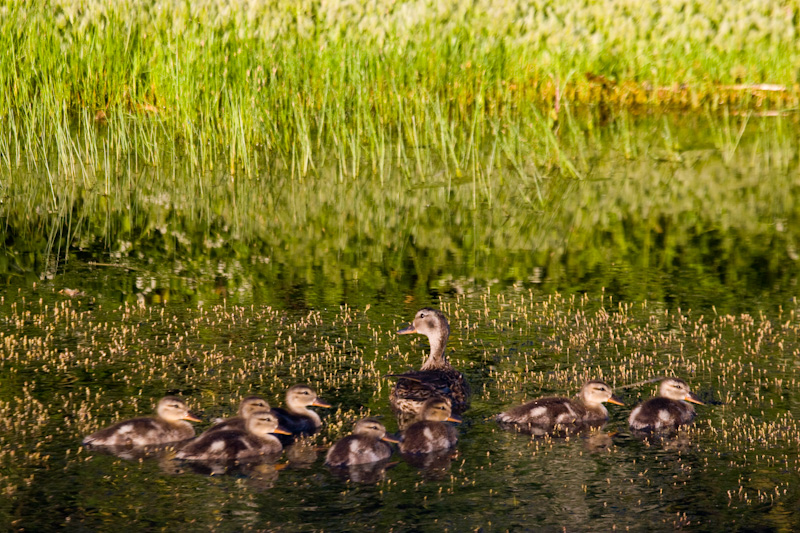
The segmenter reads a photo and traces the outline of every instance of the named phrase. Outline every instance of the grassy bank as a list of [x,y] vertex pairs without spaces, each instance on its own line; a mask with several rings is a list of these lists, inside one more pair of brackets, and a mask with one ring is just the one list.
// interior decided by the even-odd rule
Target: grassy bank
[[185,155],[200,169],[222,163],[230,170],[253,174],[276,159],[297,174],[308,174],[333,156],[346,176],[383,169],[390,149],[410,157],[419,146],[429,147],[447,168],[458,171],[475,163],[475,152],[499,137],[543,154],[540,162],[569,168],[549,143],[540,142],[569,105],[580,103],[617,105],[778,109],[797,107],[800,52],[795,45],[800,21],[797,7],[777,1],[720,2],[713,5],[698,1],[520,2],[336,2],[152,1],[146,2],[60,1],[38,3],[12,2],[4,6],[0,24],[0,156],[6,169],[30,163],[79,176],[132,154],[151,164],[163,164],[164,156]]

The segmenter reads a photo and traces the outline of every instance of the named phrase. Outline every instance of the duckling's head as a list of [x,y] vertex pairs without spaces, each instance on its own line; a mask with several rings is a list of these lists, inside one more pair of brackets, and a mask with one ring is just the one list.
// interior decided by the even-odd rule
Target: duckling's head
[[269,410],[270,407],[267,401],[263,398],[259,396],[248,396],[241,401],[238,411],[238,415],[243,418],[248,418],[253,412],[263,410]]
[[379,439],[386,435],[386,427],[375,418],[365,418],[355,423],[353,434],[365,436]]
[[405,334],[418,333],[428,337],[443,336],[448,337],[450,332],[449,324],[445,316],[441,311],[429,308],[423,308],[417,312],[410,326],[399,331],[398,334]]
[[290,435],[290,432],[280,427],[277,417],[268,410],[256,410],[251,413],[247,420],[247,430],[251,433],[260,437],[264,437],[272,433],[276,433]]
[[585,406],[594,406],[599,405],[605,402],[611,403],[617,405],[624,405],[619,398],[614,395],[611,387],[601,380],[590,380],[583,384],[579,395]]
[[185,402],[180,398],[173,396],[168,396],[161,399],[158,403],[156,411],[158,417],[169,422],[176,422],[182,420],[200,422],[201,420],[192,414],[189,410]]
[[286,404],[291,409],[304,409],[310,406],[314,406],[326,408],[332,407],[331,405],[324,402],[318,398],[316,392],[310,387],[306,385],[296,385],[288,388],[286,395]]
[[702,405],[703,403],[690,389],[687,383],[680,379],[672,377],[674,378],[667,378],[660,383],[659,390],[659,396],[675,400],[689,402]]
[[451,408],[451,402],[445,398],[432,398],[423,403],[421,414],[423,420],[432,421],[446,421],[460,423],[461,419],[452,415]]

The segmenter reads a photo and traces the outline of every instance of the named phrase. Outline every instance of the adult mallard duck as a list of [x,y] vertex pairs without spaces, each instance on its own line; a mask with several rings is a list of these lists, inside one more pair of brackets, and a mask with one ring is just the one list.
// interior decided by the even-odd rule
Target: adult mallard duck
[[445,350],[450,332],[448,321],[442,312],[427,307],[417,312],[411,325],[397,332],[401,335],[415,333],[426,335],[430,344],[430,354],[420,369],[393,376],[397,378],[397,382],[390,395],[390,403],[395,412],[419,416],[426,400],[433,398],[445,398],[450,401],[452,412],[459,414],[465,411],[469,405],[470,388],[463,374],[452,367],[445,354]]
[[244,398],[240,403],[238,410],[237,416],[220,421],[205,431],[204,435],[211,432],[232,430],[245,431],[246,427],[246,420],[255,412],[259,411],[270,410],[269,403],[263,398],[255,395]]
[[497,420],[502,423],[507,424],[536,426],[542,428],[551,428],[557,425],[565,426],[604,421],[608,419],[608,412],[603,403],[607,402],[617,405],[625,405],[613,393],[612,388],[604,382],[599,380],[590,380],[583,385],[576,399],[572,399],[561,397],[547,397],[536,399],[497,415]]
[[[272,411],[278,419],[280,425],[294,437],[312,435],[318,431],[322,424],[320,416],[308,407],[313,406],[330,409],[331,405],[319,399],[315,391],[310,386],[298,384],[289,388],[286,393],[286,408],[273,408]],[[282,442],[286,445],[292,442],[293,438],[281,438]]]
[[176,458],[191,461],[223,462],[253,458],[261,456],[275,456],[281,452],[283,448],[282,444],[273,434],[290,434],[279,426],[277,417],[268,410],[260,410],[252,413],[246,420],[246,429],[243,431],[235,429],[206,433],[186,444],[176,454]]
[[648,400],[635,407],[629,416],[629,424],[632,430],[643,432],[650,432],[671,431],[682,425],[690,423],[695,418],[695,410],[691,403],[703,405],[703,403],[690,389],[687,383],[680,379],[672,377],[662,380],[659,386],[659,396]]
[[376,418],[365,418],[356,423],[352,434],[341,439],[332,446],[327,453],[326,464],[337,467],[343,467],[373,463],[388,459],[392,453],[392,448],[388,443],[395,443],[399,441],[387,436],[386,429]]
[[454,447],[457,442],[457,430],[446,422],[461,422],[460,418],[453,416],[449,400],[445,398],[431,398],[424,402],[422,409],[422,420],[414,423],[407,428],[399,445],[400,451],[405,454],[424,454],[448,449]]
[[201,422],[200,419],[191,414],[185,402],[180,398],[173,396],[168,396],[161,399],[158,403],[155,417],[141,417],[122,421],[85,437],[82,444],[93,446],[149,446],[173,443],[186,440],[195,436],[195,429],[187,421]]

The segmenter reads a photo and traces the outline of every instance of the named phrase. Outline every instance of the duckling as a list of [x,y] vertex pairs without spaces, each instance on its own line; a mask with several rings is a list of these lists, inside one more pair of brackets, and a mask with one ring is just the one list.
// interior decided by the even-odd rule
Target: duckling
[[599,380],[592,380],[585,382],[575,400],[562,397],[548,397],[536,399],[497,415],[497,421],[507,424],[527,425],[545,428],[551,428],[557,424],[562,426],[585,423],[604,421],[608,419],[608,411],[602,403],[606,402],[618,405],[625,405],[613,393],[612,388],[604,382]]
[[[286,391],[286,409],[278,408],[273,408],[272,412],[278,419],[281,426],[293,436],[313,435],[321,427],[322,422],[318,414],[307,407],[314,406],[325,408],[330,408],[331,406],[318,398],[316,392],[310,387],[306,385],[294,385]],[[281,439],[284,445],[291,443],[293,439]]]
[[433,398],[448,398],[452,407],[452,412],[459,414],[465,411],[469,406],[470,389],[465,377],[451,366],[445,354],[445,350],[450,332],[449,324],[444,314],[440,311],[428,308],[423,308],[417,312],[411,325],[397,332],[402,335],[416,333],[427,336],[430,344],[430,354],[419,371],[410,371],[396,376],[398,380],[390,395],[390,402],[394,412],[419,415],[426,400]]
[[186,421],[200,422],[201,420],[190,413],[186,404],[182,399],[172,396],[168,396],[161,399],[158,403],[155,417],[140,417],[120,422],[87,436],[83,441],[83,445],[100,446],[145,446],[167,444],[186,440],[196,436],[193,426]]
[[206,433],[187,444],[176,453],[176,458],[192,461],[229,461],[245,459],[265,455],[276,455],[283,450],[282,444],[273,434],[290,434],[286,430],[280,427],[276,416],[268,410],[260,410],[254,412],[247,418],[245,431],[235,429]]
[[255,412],[259,411],[270,410],[270,406],[266,400],[259,396],[248,396],[241,401],[238,410],[237,416],[222,420],[205,431],[204,434],[212,432],[233,430],[242,431],[246,431],[246,420]]
[[659,385],[659,396],[648,400],[635,407],[629,416],[629,425],[634,431],[651,432],[668,431],[676,429],[678,426],[690,423],[695,417],[695,409],[689,402],[702,405],[703,403],[690,389],[685,381],[674,377],[665,379]]
[[457,429],[445,422],[453,422],[460,423],[461,419],[452,415],[450,401],[445,398],[431,398],[424,402],[422,409],[422,420],[414,423],[406,430],[399,445],[400,451],[405,454],[424,454],[448,449],[454,447],[457,442]]
[[356,423],[352,434],[341,439],[332,446],[327,453],[326,464],[331,466],[342,467],[372,463],[388,459],[392,453],[392,449],[388,443],[397,443],[398,441],[386,435],[386,428],[376,418],[364,418]]

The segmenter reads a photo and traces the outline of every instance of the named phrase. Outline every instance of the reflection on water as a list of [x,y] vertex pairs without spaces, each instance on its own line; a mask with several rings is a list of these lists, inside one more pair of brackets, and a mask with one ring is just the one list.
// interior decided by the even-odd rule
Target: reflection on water
[[[155,168],[120,174],[107,195],[74,188],[59,212],[29,208],[43,203],[19,178],[9,183],[2,214],[4,246],[0,256],[0,452],[0,524],[11,530],[207,529],[218,530],[486,530],[741,529],[800,530],[800,467],[799,380],[800,322],[797,305],[797,137],[794,123],[746,132],[734,147],[713,140],[718,123],[642,119],[629,158],[621,152],[615,128],[573,131],[576,139],[597,136],[604,141],[564,155],[582,164],[582,180],[528,165],[478,184],[471,180],[432,186],[430,175],[388,174],[384,180],[337,180],[323,170],[300,181],[284,175],[219,180],[219,186],[200,194],[190,183],[177,198]],[[111,423],[148,413],[154,400],[168,394],[188,398],[204,419],[232,415],[242,398],[256,393],[278,406],[288,386],[307,382],[334,407],[321,411],[322,431],[286,449],[277,464],[203,465],[202,476],[167,453],[99,453],[82,448],[81,437]],[[430,346],[423,337],[399,340],[394,333],[424,305],[443,309],[451,323],[448,354],[474,390],[454,452],[402,458],[349,473],[324,467],[324,452],[361,418],[382,414],[390,432],[397,431],[387,400],[394,382],[384,376],[419,367]],[[593,377],[623,392],[624,407],[614,407],[605,427],[553,435],[505,431],[493,416],[527,398],[569,395]],[[708,405],[698,407],[696,420],[673,435],[645,438],[630,433],[627,420],[631,407],[656,394],[655,387],[627,387],[666,375],[682,376]]]

